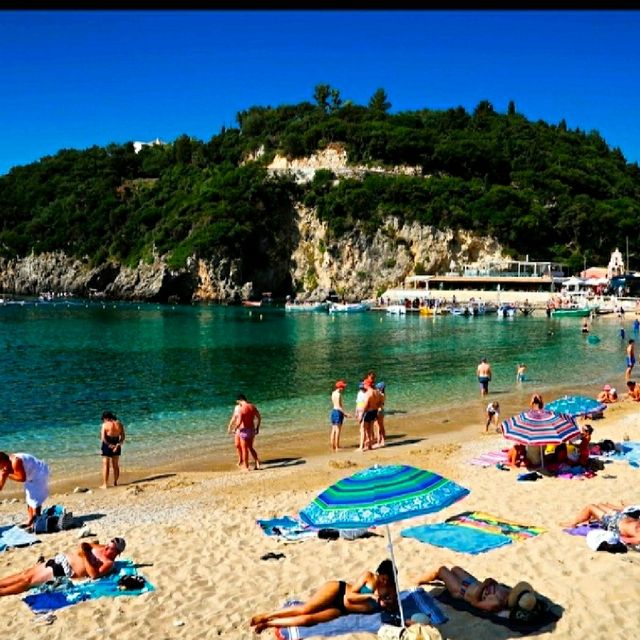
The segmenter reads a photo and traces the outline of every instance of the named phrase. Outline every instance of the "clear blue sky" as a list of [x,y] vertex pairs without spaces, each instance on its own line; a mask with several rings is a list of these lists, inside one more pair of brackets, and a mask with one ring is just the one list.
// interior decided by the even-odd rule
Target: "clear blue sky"
[[563,117],[571,129],[598,130],[611,147],[619,147],[629,162],[640,161],[640,11],[521,11],[517,10],[397,11],[214,11],[59,11],[0,11],[0,174],[63,149],[158,138],[170,142],[183,133],[207,141],[224,126],[236,126],[235,113],[255,105],[274,106],[312,100],[315,84],[326,83],[339,90],[342,98],[364,105],[378,87],[385,88],[394,111],[425,108],[444,109],[461,105],[470,111],[485,98],[501,113],[513,99],[518,111],[530,119],[558,123]]

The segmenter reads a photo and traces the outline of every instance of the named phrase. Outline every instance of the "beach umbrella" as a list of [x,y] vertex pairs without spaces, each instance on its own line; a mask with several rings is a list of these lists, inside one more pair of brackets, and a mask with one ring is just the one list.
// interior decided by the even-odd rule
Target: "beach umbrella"
[[582,434],[576,422],[574,417],[568,414],[557,413],[544,409],[531,409],[511,417],[501,423],[500,427],[505,438],[524,445],[537,445],[541,447],[541,462],[544,467],[544,459],[542,453],[542,447],[548,445],[558,445]]
[[[469,490],[433,472],[406,465],[375,465],[340,480],[323,491],[299,512],[300,519],[309,525],[316,527],[329,527],[339,529],[350,529],[386,525],[388,546],[397,581],[397,571],[388,524],[417,516],[439,511],[466,496]],[[401,623],[404,628],[404,617],[400,601],[400,591],[398,587],[397,591]]]
[[607,407],[607,405],[587,396],[573,395],[566,395],[562,398],[557,399],[552,402],[546,404],[546,409],[555,413],[566,414],[574,417],[579,416],[588,416],[602,413]]

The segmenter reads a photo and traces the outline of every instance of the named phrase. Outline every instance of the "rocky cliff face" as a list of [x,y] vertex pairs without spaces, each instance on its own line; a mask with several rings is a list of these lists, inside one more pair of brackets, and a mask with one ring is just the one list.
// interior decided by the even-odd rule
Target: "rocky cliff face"
[[[195,301],[238,302],[270,289],[277,294],[295,293],[299,299],[324,299],[331,290],[352,301],[378,296],[388,287],[400,284],[406,276],[416,272],[429,273],[448,271],[452,260],[457,264],[478,262],[487,259],[501,259],[501,247],[492,239],[462,231],[440,230],[415,224],[401,226],[395,218],[389,218],[373,237],[365,237],[357,230],[338,240],[329,240],[326,227],[310,209],[300,206],[295,227],[287,237],[286,244],[296,237],[290,257],[263,274],[259,285],[241,280],[242,266],[239,260],[206,260],[191,258],[183,269],[171,271],[161,257],[150,264],[142,263],[133,268],[110,262],[96,267],[62,253],[33,255],[17,260],[0,260],[0,291],[6,294],[37,295],[45,292],[68,293],[84,297],[103,297],[112,299],[186,302]],[[279,291],[270,283],[281,282],[284,269],[289,271],[291,291]]]
[[[502,257],[501,247],[493,238],[476,236],[467,232],[403,224],[394,218],[388,218],[372,237],[362,235],[358,229],[339,239],[330,239],[326,228],[314,211],[298,204],[295,222],[292,229],[283,229],[273,246],[268,248],[269,265],[250,282],[243,280],[242,260],[223,258],[206,261],[195,257],[189,259],[185,267],[176,271],[170,270],[162,257],[157,257],[152,264],[140,263],[135,269],[112,262],[93,267],[85,261],[60,253],[33,255],[17,260],[0,260],[0,291],[6,294],[37,295],[45,292],[68,293],[84,297],[105,297],[113,299],[186,302],[197,301],[238,302],[270,290],[276,295],[296,294],[299,299],[324,299],[331,290],[352,301],[379,296],[387,287],[399,285],[407,275],[448,271],[451,263],[468,264]],[[337,143],[305,159],[290,160],[277,155],[268,168],[272,173],[287,172],[301,182],[311,180],[317,169],[331,169],[339,178],[360,176],[367,172],[420,175],[420,168],[404,166],[391,168],[350,166],[343,148]]]

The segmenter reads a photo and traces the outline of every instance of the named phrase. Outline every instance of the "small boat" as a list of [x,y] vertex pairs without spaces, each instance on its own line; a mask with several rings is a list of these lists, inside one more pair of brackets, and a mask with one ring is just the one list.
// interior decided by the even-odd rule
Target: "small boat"
[[389,305],[386,310],[388,314],[397,315],[406,315],[406,309],[405,305],[401,304],[396,304],[394,305]]
[[326,312],[329,307],[329,302],[285,302],[285,311],[290,312]]
[[329,307],[329,313],[333,314],[338,313],[353,313],[369,311],[371,307],[368,303],[362,302],[358,303],[331,303]]
[[552,317],[588,317],[592,311],[596,311],[594,309],[587,307],[580,308],[557,308],[552,310]]

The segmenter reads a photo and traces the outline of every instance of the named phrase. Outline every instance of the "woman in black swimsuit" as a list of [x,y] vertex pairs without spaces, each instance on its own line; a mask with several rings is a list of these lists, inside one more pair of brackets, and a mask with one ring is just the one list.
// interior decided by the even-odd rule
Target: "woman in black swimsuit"
[[250,623],[256,633],[261,633],[264,629],[272,627],[311,626],[322,622],[326,622],[350,613],[368,614],[377,612],[383,609],[394,611],[397,609],[397,599],[393,568],[390,560],[385,560],[379,566],[375,574],[367,570],[353,583],[334,580],[326,582],[303,604],[276,610],[254,616]]
[[109,476],[110,464],[113,468],[114,486],[117,486],[120,473],[119,466],[119,458],[121,454],[122,444],[125,439],[125,431],[123,425],[111,411],[105,411],[102,415],[101,440],[102,469],[103,481],[102,488],[107,488]]

